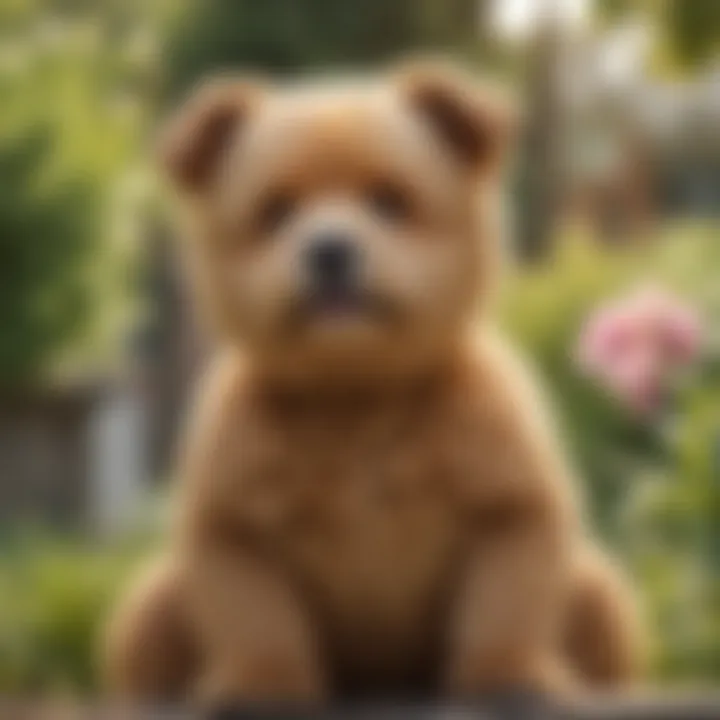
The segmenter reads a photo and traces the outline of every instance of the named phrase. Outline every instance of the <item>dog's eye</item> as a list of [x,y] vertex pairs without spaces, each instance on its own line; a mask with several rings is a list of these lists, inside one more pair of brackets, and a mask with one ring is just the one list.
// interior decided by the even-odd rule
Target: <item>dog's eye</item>
[[297,201],[295,197],[287,191],[275,191],[267,196],[261,203],[256,218],[256,226],[258,231],[263,234],[269,234],[275,232],[291,218],[295,211],[297,206]]
[[398,185],[388,182],[379,182],[367,189],[367,202],[372,209],[379,217],[392,222],[401,222],[409,219],[412,214],[412,201],[405,189]]

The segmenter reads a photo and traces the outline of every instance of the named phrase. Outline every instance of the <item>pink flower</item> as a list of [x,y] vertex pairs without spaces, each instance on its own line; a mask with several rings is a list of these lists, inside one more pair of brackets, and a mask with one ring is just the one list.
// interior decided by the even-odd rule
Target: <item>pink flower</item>
[[618,306],[609,306],[600,309],[587,323],[581,335],[578,350],[578,360],[580,365],[586,372],[591,373],[601,372],[614,363],[617,358],[622,356],[632,340],[633,325],[623,308]]
[[674,373],[693,362],[699,354],[701,345],[701,325],[697,314],[677,298],[656,287],[644,287],[619,300],[598,309],[587,321],[580,335],[577,352],[578,364],[585,373],[597,379],[630,408],[645,415],[657,408]]
[[633,410],[641,414],[649,413],[658,408],[661,402],[663,393],[663,380],[662,369],[655,355],[648,351],[644,352],[630,353],[609,370],[604,377],[605,383],[614,394],[619,397]]
[[690,363],[698,356],[701,345],[701,326],[698,317],[687,308],[681,307],[674,307],[669,311],[664,330],[664,337],[667,354],[677,362],[682,363]]

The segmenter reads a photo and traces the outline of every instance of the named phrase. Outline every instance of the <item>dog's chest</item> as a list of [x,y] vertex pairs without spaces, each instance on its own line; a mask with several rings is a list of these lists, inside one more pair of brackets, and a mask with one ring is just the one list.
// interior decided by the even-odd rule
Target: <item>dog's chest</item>
[[336,613],[342,621],[353,619],[355,625],[397,623],[429,607],[443,583],[462,532],[452,489],[456,455],[447,440],[453,429],[439,429],[439,420],[407,410],[403,412],[337,416],[313,415],[262,429],[262,437],[246,455],[246,488],[242,507],[267,540],[268,546],[323,606],[326,613]]

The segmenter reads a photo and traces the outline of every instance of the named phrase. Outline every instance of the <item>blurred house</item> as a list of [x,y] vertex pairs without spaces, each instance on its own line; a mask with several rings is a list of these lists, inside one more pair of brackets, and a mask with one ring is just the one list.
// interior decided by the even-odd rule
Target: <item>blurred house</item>
[[686,82],[648,83],[630,104],[636,118],[636,125],[642,128],[652,151],[653,170],[657,179],[658,202],[665,215],[684,215],[717,216],[720,212],[720,67],[716,66],[705,74]]
[[151,308],[146,325],[141,327],[128,348],[123,370],[111,377],[48,387],[42,385],[12,392],[3,391],[0,401],[0,527],[48,526],[106,534],[125,529],[139,517],[140,506],[170,475],[178,437],[193,382],[206,355],[206,343],[195,322],[180,270],[166,232],[149,228],[147,241],[149,246],[148,275],[144,293]]
[[18,391],[4,394],[0,408],[0,526],[9,527],[52,525],[57,528],[95,530],[110,532],[121,527],[137,509],[145,476],[144,459],[144,415],[140,398],[131,384],[120,383],[111,385],[92,384]]
[[559,73],[566,105],[568,131],[564,148],[566,175],[564,211],[569,214],[579,214],[592,222],[608,242],[630,240],[660,218],[692,215],[715,216],[720,210],[720,67],[688,80],[666,80],[650,78],[645,71],[649,44],[645,28],[629,26],[604,34],[597,39],[579,38],[564,49]]

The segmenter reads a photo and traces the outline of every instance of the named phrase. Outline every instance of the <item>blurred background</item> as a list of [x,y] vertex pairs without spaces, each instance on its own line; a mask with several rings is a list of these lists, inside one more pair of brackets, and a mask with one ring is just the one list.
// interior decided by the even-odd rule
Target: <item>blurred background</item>
[[176,268],[163,193],[151,167],[152,136],[158,122],[201,76],[223,69],[263,70],[283,77],[320,69],[370,68],[412,51],[444,52],[510,85],[527,109],[517,158],[507,180],[513,234],[508,243],[509,271],[501,306],[502,322],[544,375],[584,484],[596,530],[626,565],[641,593],[656,639],[652,669],[659,685],[720,685],[720,9],[717,0],[6,0],[0,0],[0,694],[92,695],[97,681],[93,656],[98,625],[116,591],[162,536],[173,443],[189,385],[207,351],[208,341],[196,327]]

